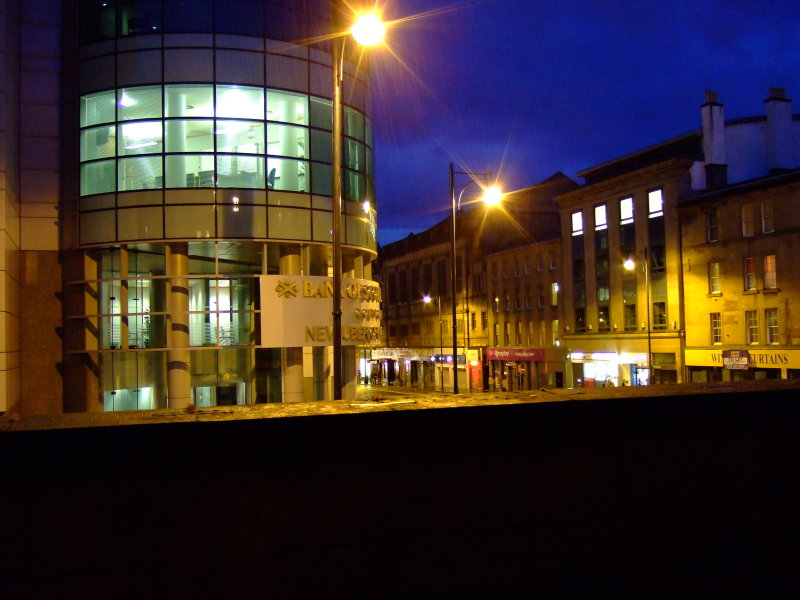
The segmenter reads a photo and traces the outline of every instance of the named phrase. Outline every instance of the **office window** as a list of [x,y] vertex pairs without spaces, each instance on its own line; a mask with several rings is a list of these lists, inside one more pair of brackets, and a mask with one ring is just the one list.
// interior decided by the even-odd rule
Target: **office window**
[[555,307],[558,303],[558,299],[559,285],[556,281],[551,284],[551,306]]
[[777,289],[776,266],[776,255],[768,255],[764,257],[764,289]]
[[572,236],[579,236],[583,234],[583,220],[581,211],[576,211],[571,214]]
[[722,334],[721,313],[715,312],[710,314],[710,338],[712,344],[722,344]]
[[598,331],[606,332],[610,330],[609,319],[609,306],[604,306],[602,307],[598,307]]
[[587,331],[586,330],[585,308],[575,308],[575,331],[579,333]]
[[510,345],[510,323],[505,321],[504,326],[504,345],[506,346]]
[[471,312],[471,329],[476,331],[477,327],[477,313],[475,312]]
[[487,311],[481,311],[481,328],[482,330],[486,330],[488,326],[488,315]]
[[709,242],[714,242],[718,240],[718,235],[717,216],[716,209],[711,208],[706,211],[706,218],[707,240]]
[[510,295],[508,292],[504,292],[504,302],[503,306],[505,312],[510,310]]
[[666,302],[661,301],[659,302],[653,302],[653,320],[652,322],[654,330],[665,330],[667,327],[667,319]]
[[507,261],[503,261],[502,263],[503,275],[504,279],[509,277],[509,265]]
[[517,311],[521,310],[522,306],[522,300],[520,291],[518,290],[519,289],[515,290],[515,308]]
[[774,231],[773,203],[771,198],[762,200],[761,205],[762,229],[762,233],[770,233]]
[[493,327],[493,342],[495,347],[499,346],[499,324],[494,322]]
[[535,343],[534,338],[534,324],[533,320],[528,322],[527,333],[527,342],[529,345],[533,345]]
[[658,189],[648,192],[648,210],[649,218],[655,218],[663,215],[663,195],[661,189]]
[[523,323],[518,321],[517,323],[516,330],[516,345],[520,347],[523,343]]
[[538,302],[538,306],[539,308],[543,308],[545,303],[544,298],[544,294],[543,287],[540,285],[537,286]]
[[754,212],[752,204],[744,204],[741,209],[742,231],[743,237],[750,237],[754,235]]
[[531,297],[530,288],[526,288],[525,291],[525,304],[527,309],[528,309],[532,308],[532,304]]
[[530,275],[531,273],[531,260],[530,256],[525,256],[524,261],[524,271],[526,275]]
[[554,250],[550,250],[549,253],[549,258],[550,270],[556,270],[557,268],[557,258],[556,253]]
[[559,345],[559,321],[556,319],[551,322],[551,341],[552,345],[557,346]]
[[744,280],[743,282],[745,291],[756,290],[756,272],[755,259],[751,257],[744,259]]
[[495,297],[493,300],[493,311],[494,313],[498,313],[499,311],[499,297]]
[[747,344],[759,344],[758,312],[754,310],[750,311],[745,311],[746,335]]
[[544,265],[543,258],[542,254],[536,254],[537,271],[543,271],[544,269]]
[[513,273],[515,277],[519,277],[520,273],[519,268],[518,258],[514,258],[513,261]]
[[623,304],[624,328],[625,331],[637,331],[637,325],[636,308],[635,304]]
[[633,223],[634,219],[633,208],[633,197],[626,197],[619,200],[620,216],[620,224],[624,225],[625,224]]
[[708,286],[709,294],[717,294],[721,292],[720,285],[720,262],[712,262],[708,264]]
[[780,344],[778,326],[778,312],[777,308],[765,309],[765,317],[767,340],[767,344]]
[[492,262],[494,263],[491,263],[491,276],[493,281],[497,281],[498,279],[498,274],[497,263]]
[[595,230],[603,230],[607,228],[607,222],[606,205],[602,204],[594,207],[595,225]]

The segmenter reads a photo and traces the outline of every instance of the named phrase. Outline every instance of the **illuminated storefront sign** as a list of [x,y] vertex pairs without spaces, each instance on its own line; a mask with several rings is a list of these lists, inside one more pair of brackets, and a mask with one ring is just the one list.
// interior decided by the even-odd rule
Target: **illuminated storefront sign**
[[[261,307],[261,334],[263,347],[293,347],[328,346],[333,344],[332,296],[334,292],[332,278],[317,276],[264,275],[260,277]],[[342,301],[342,345],[370,345],[378,342],[382,337],[380,304],[381,300],[380,288],[376,282],[368,280],[343,278],[341,293]]]
[[487,348],[486,352],[488,360],[525,361],[544,361],[545,357],[545,353],[543,348]]
[[741,364],[742,357],[747,356],[747,368],[800,368],[800,350],[763,350],[759,349],[739,350],[709,350],[687,349],[685,353],[687,366],[700,366],[729,368],[730,360],[726,361],[726,353],[739,352],[737,363]]

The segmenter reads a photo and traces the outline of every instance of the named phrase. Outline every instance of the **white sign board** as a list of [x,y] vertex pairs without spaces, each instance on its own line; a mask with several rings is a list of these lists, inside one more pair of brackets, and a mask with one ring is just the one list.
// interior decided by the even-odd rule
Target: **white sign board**
[[[333,285],[331,277],[311,276],[265,275],[260,277],[261,307],[261,347],[300,347],[333,345]],[[381,299],[380,286],[375,282],[370,280],[343,278],[341,291],[342,323],[342,345],[370,345],[379,343],[382,337],[380,303]]]

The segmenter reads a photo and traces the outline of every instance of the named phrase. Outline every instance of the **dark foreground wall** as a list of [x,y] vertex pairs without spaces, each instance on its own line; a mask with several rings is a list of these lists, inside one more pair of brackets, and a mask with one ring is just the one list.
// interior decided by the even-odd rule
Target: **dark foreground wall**
[[798,410],[792,391],[691,397],[540,404],[351,415],[0,434],[0,448],[6,464],[1,485],[0,597],[293,597],[503,597],[536,591],[555,597],[612,592],[618,595],[708,595],[726,591],[770,596],[796,586],[798,514],[800,504]]

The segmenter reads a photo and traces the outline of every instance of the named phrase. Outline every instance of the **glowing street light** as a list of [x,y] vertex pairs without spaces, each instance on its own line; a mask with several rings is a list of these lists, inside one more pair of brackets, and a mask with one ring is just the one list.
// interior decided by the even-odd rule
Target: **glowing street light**
[[[342,97],[343,65],[347,36],[343,36],[340,40],[334,40],[332,56],[333,113],[332,134],[332,163],[333,177],[332,181],[333,195],[332,219],[333,305],[333,366],[334,400],[343,399],[343,366],[341,322],[342,254],[341,224],[342,206]],[[385,32],[385,27],[376,14],[362,14],[351,28],[350,33],[357,42],[365,46],[375,45],[383,39]]]
[[[457,289],[457,270],[456,241],[456,216],[461,204],[461,198],[464,192],[471,184],[476,183],[478,177],[485,179],[489,185],[483,192],[482,199],[486,205],[490,207],[497,206],[502,200],[503,195],[499,188],[492,185],[492,173],[459,172],[454,170],[454,166],[451,162],[449,166],[450,182],[450,193],[452,204],[451,277],[452,311],[453,381],[453,393],[458,394],[458,368],[457,351],[458,347],[457,332],[457,309],[456,305]],[[455,175],[470,175],[470,180],[461,190],[457,198],[455,192]]]

